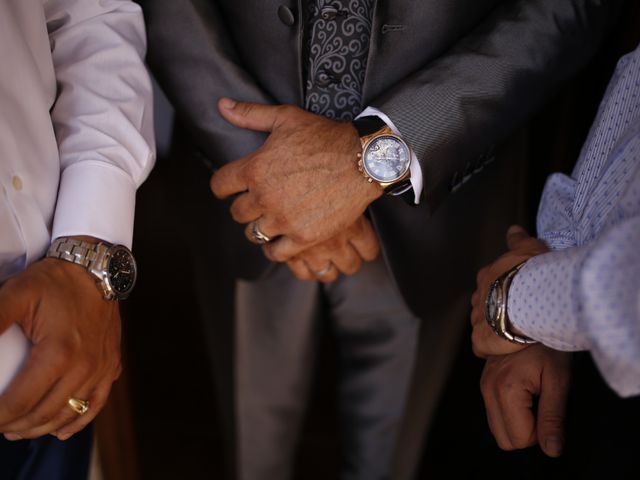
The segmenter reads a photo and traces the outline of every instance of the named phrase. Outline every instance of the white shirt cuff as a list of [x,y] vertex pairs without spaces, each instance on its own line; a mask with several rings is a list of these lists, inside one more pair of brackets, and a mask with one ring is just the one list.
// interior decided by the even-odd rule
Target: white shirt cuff
[[52,232],[52,239],[65,236],[84,235],[92,236],[113,244],[120,244],[131,248],[132,244],[136,187],[131,177],[119,168],[107,163],[98,161],[84,161],[69,166],[62,173]]
[[[410,170],[411,174],[410,179],[414,193],[414,203],[419,205],[423,187],[423,178],[421,168],[416,155],[409,145],[411,156]],[[377,116],[387,124],[396,135],[402,137],[402,135],[388,116],[376,108],[368,106],[356,118],[371,116]]]

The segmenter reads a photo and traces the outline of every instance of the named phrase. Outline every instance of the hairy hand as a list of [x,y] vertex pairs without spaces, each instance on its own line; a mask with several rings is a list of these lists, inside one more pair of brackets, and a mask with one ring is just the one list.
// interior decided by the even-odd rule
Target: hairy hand
[[[546,455],[556,457],[562,453],[564,442],[564,423],[567,397],[570,383],[570,372],[571,354],[553,350],[538,344],[519,352],[507,355],[488,357],[481,379],[481,389],[486,409],[489,426],[500,448],[507,450],[520,449],[539,444]],[[534,399],[539,396],[537,411],[534,411]]]
[[361,216],[355,223],[328,240],[306,250],[287,262],[290,269],[299,280],[315,280],[327,283],[336,280],[340,273],[347,275],[352,275],[359,271],[363,261],[372,261],[376,259],[380,250],[378,239],[370,223],[365,217]]
[[[517,226],[512,226],[507,233],[507,243],[509,251],[487,266],[481,269],[477,276],[477,287],[471,298],[472,310],[471,315],[473,352],[482,359],[490,355],[502,355],[516,352],[528,346],[510,342],[496,335],[491,328],[486,320],[485,311],[485,306],[490,286],[498,277],[520,263],[534,256],[547,252],[548,248],[545,243],[540,240],[529,237],[525,230]],[[513,333],[520,334],[517,330],[513,328]]]
[[[369,204],[384,192],[379,185],[367,182],[357,168],[357,155],[361,150],[358,134],[350,123],[333,121],[292,106],[273,106],[235,102],[228,99],[220,99],[219,109],[223,117],[235,126],[270,133],[263,146],[255,152],[224,166],[211,179],[212,192],[221,199],[239,193],[231,208],[231,213],[235,221],[244,224],[257,221],[261,232],[274,239],[263,247],[266,256],[273,261],[285,262],[311,247],[331,238],[354,223],[363,213]],[[254,242],[249,225],[246,231],[247,238]]]
[[[63,440],[82,429],[95,417],[105,404],[112,384],[120,373],[120,349],[121,323],[118,304],[104,300],[91,276],[80,266],[56,259],[45,259],[31,265],[25,271],[6,282],[0,289],[0,333],[14,323],[19,324],[33,345],[24,367],[0,398],[0,430],[8,439],[33,438],[51,433]],[[90,401],[90,409],[81,417],[69,407],[67,401],[71,397]]]

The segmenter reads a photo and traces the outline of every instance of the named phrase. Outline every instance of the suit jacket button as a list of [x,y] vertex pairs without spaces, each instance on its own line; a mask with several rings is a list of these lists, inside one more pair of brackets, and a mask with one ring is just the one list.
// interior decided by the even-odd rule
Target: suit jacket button
[[288,26],[293,26],[295,23],[295,17],[293,11],[288,7],[284,5],[280,5],[278,9],[278,16],[282,23]]

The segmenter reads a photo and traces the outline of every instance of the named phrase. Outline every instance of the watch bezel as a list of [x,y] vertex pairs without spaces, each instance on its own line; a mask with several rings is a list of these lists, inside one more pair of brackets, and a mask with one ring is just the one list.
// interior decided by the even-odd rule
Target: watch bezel
[[[384,133],[376,134],[367,140],[362,147],[361,166],[365,174],[384,187],[387,187],[405,179],[406,175],[410,171],[411,159],[411,150],[406,142],[402,138],[395,134],[386,132]],[[390,138],[401,144],[406,151],[408,159],[401,173],[394,179],[382,179],[369,170],[366,159],[368,151],[374,143],[384,139],[385,138]]]

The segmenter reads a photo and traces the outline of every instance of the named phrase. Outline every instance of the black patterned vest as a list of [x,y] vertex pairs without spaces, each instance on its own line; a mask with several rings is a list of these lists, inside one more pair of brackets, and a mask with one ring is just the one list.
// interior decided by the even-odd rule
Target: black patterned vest
[[371,32],[372,19],[375,0],[309,0],[305,19],[305,50],[303,54],[303,63],[306,67],[305,72],[305,108],[310,111],[333,119],[352,120],[362,109],[362,89],[366,71]]

